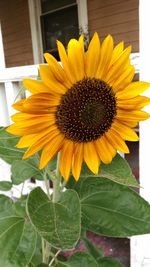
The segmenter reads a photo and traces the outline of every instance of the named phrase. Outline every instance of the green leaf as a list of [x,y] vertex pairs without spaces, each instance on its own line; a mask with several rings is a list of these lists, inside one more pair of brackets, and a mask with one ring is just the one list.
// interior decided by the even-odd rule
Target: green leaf
[[72,267],[66,262],[62,262],[58,261],[54,266],[55,267]]
[[134,175],[133,174],[131,169],[127,161],[122,157],[118,154],[117,154],[110,164],[104,164],[102,163],[100,167],[101,170],[99,174],[101,178],[102,177],[107,178],[115,182],[123,185],[135,187],[139,187],[139,185]]
[[44,263],[40,263],[42,264],[37,265],[37,267],[48,267],[48,265]]
[[0,181],[0,190],[3,191],[9,191],[11,189],[12,185],[12,183],[8,181]]
[[27,219],[20,216],[16,213],[16,210],[14,204],[11,199],[7,198],[6,196],[0,195],[0,266],[15,267],[23,267],[27,266],[31,259],[33,255],[35,249],[36,243],[36,234],[32,226],[27,220]]
[[83,240],[86,247],[90,255],[92,255],[96,262],[99,263],[100,260],[103,256],[103,252],[94,245],[88,238],[85,237],[81,239]]
[[42,244],[41,239],[41,238],[38,234],[37,237],[37,239],[36,248],[33,256],[28,266],[29,267],[35,267],[40,263],[42,262],[42,249],[41,242]]
[[74,184],[74,188],[78,193],[81,200],[82,216],[82,221],[83,227],[99,234],[102,234],[107,236],[122,237],[150,233],[150,205],[141,197],[135,192],[127,187],[113,182],[104,178],[89,177],[85,178],[82,177],[78,183]]
[[111,257],[103,257],[99,262],[99,266],[102,267],[124,267],[120,261],[115,258]]
[[12,179],[13,184],[17,185],[23,182],[28,179],[32,178],[33,177],[40,179],[43,179],[42,173],[43,172],[39,170],[38,162],[36,158],[34,157],[33,157],[26,160],[16,160],[13,162],[11,167]]
[[63,250],[67,249],[74,248],[80,236],[81,215],[79,198],[76,192],[72,190],[68,190],[61,194],[60,202],[54,203],[50,201],[45,193],[39,188],[35,188],[30,194],[28,198],[27,205],[27,210],[30,218],[33,224],[36,228],[40,235],[48,241],[51,245],[55,247]]
[[90,254],[81,252],[78,252],[74,254],[74,255],[69,258],[68,262],[70,267],[85,267],[83,266],[88,267],[99,267],[99,266],[95,260]]
[[[100,177],[109,179],[115,182],[123,185],[135,187],[139,187],[139,185],[134,175],[133,174],[131,169],[127,161],[122,157],[118,154],[114,157],[114,158],[110,164],[105,164],[101,163],[100,168],[99,174],[94,176],[96,177]],[[90,172],[90,171],[84,163],[83,165],[81,175],[81,177],[86,177],[93,176],[92,172]]]
[[14,146],[18,143],[19,138],[6,132],[5,128],[1,127],[0,130],[0,158],[7,162],[7,163],[11,164],[14,160],[21,159],[24,153],[24,150],[19,149]]

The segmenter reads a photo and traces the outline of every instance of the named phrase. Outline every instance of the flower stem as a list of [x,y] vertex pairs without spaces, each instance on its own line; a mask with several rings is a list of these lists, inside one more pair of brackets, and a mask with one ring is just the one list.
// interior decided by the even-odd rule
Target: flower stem
[[54,262],[61,251],[62,250],[58,250],[57,253],[56,253],[51,261],[48,266],[50,266],[48,267],[52,266],[53,262]]
[[59,201],[61,189],[61,175],[59,169],[60,157],[60,153],[58,153],[57,160],[56,176],[56,177],[53,181],[53,202],[55,203]]
[[43,176],[44,178],[45,185],[47,193],[48,198],[51,199],[49,189],[49,180],[47,178],[47,172],[45,171]]

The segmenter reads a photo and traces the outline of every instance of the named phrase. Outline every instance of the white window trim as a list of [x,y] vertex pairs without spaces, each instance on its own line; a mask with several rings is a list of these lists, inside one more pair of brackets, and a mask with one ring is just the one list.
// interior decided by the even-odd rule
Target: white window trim
[[87,37],[88,33],[88,15],[87,0],[77,0],[78,11],[78,15],[79,31],[81,28],[81,33],[86,34]]
[[[43,53],[42,36],[41,25],[40,21],[41,9],[40,0],[28,0],[29,13],[31,32],[32,44],[33,52],[34,64],[44,63]],[[78,14],[79,31],[81,29],[82,29],[82,33],[86,34],[87,37],[88,35],[88,17],[87,4],[87,0],[77,0]]]
[[1,22],[0,23],[0,69],[4,69],[5,67],[5,57],[4,53],[3,40],[2,35]]
[[28,0],[29,14],[30,23],[31,33],[32,44],[33,54],[34,64],[44,63],[43,54],[42,35],[41,30],[40,19],[41,9],[40,0]]

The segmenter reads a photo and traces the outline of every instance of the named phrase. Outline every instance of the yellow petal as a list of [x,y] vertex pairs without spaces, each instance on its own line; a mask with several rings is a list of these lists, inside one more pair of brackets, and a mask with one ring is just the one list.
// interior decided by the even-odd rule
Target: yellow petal
[[[42,101],[42,99],[38,98],[38,94],[34,94],[36,95],[33,95],[28,98],[23,100],[24,101],[19,101],[14,104],[13,103],[13,108],[17,109],[18,110],[23,112],[24,113],[35,114],[40,115],[45,114],[52,113],[56,112],[57,107],[56,106],[59,102],[59,97],[54,98],[44,99],[47,101]],[[37,99],[37,101],[34,101],[34,99]],[[50,105],[52,104],[52,101],[54,105]],[[53,99],[54,101],[51,100]],[[49,105],[48,103],[49,100]]]
[[95,75],[97,71],[99,63],[100,57],[100,40],[97,33],[94,33],[94,35],[91,41],[90,42],[86,56],[86,73],[87,77],[95,77]]
[[110,66],[114,64],[118,59],[123,51],[124,47],[124,42],[123,41],[121,42],[115,46],[114,50],[113,48],[112,57],[110,62]]
[[32,105],[34,107],[38,106],[40,110],[41,109],[45,108],[49,109],[52,106],[58,106],[60,103],[61,98],[60,95],[53,95],[46,93],[40,93],[38,94],[32,95],[28,97],[24,103],[24,107],[30,107],[30,105],[32,109]]
[[120,119],[131,121],[140,121],[145,120],[149,118],[150,118],[150,114],[147,113],[147,112],[139,110],[135,110],[129,111],[118,109],[116,119],[122,120]]
[[122,99],[117,99],[117,105],[119,108],[129,110],[140,109],[146,106],[146,105],[150,105],[150,98],[149,98],[145,96],[137,96],[137,97],[126,100]]
[[69,177],[72,164],[73,155],[74,147],[74,143],[72,141],[66,140],[65,141],[61,151],[60,162],[60,171],[65,180],[68,181]]
[[82,80],[85,76],[84,65],[84,60],[83,51],[81,47],[79,42],[75,39],[71,39],[68,44],[68,59],[71,70],[76,79],[76,81]]
[[23,157],[23,159],[25,159],[31,156],[42,149],[43,148],[48,144],[49,144],[50,141],[57,136],[59,136],[60,132],[56,127],[56,126],[49,129],[49,133],[40,138],[30,146],[28,150],[25,153]]
[[99,158],[97,154],[96,149],[93,142],[86,142],[88,143],[84,143],[84,159],[87,165],[91,171],[95,174],[97,174],[99,169]]
[[51,124],[50,122],[39,122],[41,123],[37,123],[33,128],[33,125],[26,126],[28,125],[22,126],[21,124],[17,123],[11,125],[7,128],[7,132],[11,133],[15,135],[19,135],[19,136],[38,133],[39,131],[43,131],[45,128],[45,130],[52,125]]
[[126,144],[123,140],[120,135],[115,132],[114,131],[112,128],[107,132],[106,131],[105,135],[111,145],[116,149],[124,153],[129,153],[129,150]]
[[109,82],[112,77],[114,81],[116,79],[116,75],[118,78],[122,73],[122,69],[129,59],[129,56],[131,52],[131,46],[129,46],[129,47],[124,50],[124,51],[117,60],[112,66],[109,70],[106,76],[105,81]]
[[19,141],[16,146],[18,148],[25,148],[31,146],[33,144],[37,137],[37,134],[30,134],[32,135],[28,135],[21,137]]
[[44,84],[43,81],[39,81],[30,79],[25,79],[22,81],[25,88],[33,94],[42,93],[42,92],[46,92],[50,93],[50,91],[49,87]]
[[124,71],[123,72],[118,78],[115,78],[117,79],[113,82],[115,83],[112,83],[114,93],[115,92],[116,92],[123,89],[124,88],[130,84],[133,78],[135,73],[135,69],[134,66],[130,66]]
[[65,72],[71,84],[73,84],[77,81],[76,80],[72,72],[71,72],[69,64],[67,55],[65,49],[63,45],[60,41],[57,41],[57,45],[58,49],[61,62],[63,66]]
[[112,161],[112,159],[116,153],[116,151],[109,143],[105,136],[103,136],[101,137],[94,142],[96,147],[97,152],[99,156],[99,157],[103,163],[108,164]]
[[22,122],[25,121],[29,121],[34,120],[32,121],[39,120],[46,120],[51,122],[55,122],[55,116],[56,115],[52,114],[36,115],[24,113],[17,113],[11,116],[12,121],[17,122],[21,122],[23,124]]
[[119,121],[118,122],[123,124],[131,128],[135,128],[138,124],[138,121],[130,121],[128,120],[115,118],[115,120]]
[[111,60],[113,49],[113,39],[111,35],[108,35],[104,40],[101,47],[100,60],[100,61],[97,72],[96,73],[96,78],[103,79],[103,74],[105,74],[105,71],[106,73],[109,66]]
[[48,65],[42,64],[44,65],[40,65],[40,72],[41,78],[45,84],[49,87],[49,92],[53,94],[64,94],[67,90],[67,88],[61,84],[61,83],[56,80],[52,74]]
[[84,54],[84,35],[81,35],[79,38],[79,42],[82,50],[83,56]]
[[63,144],[64,136],[60,134],[56,136],[49,141],[49,142],[44,148],[41,155],[40,164],[40,169],[43,169],[48,163],[58,152],[61,148]]
[[138,135],[130,128],[121,123],[120,124],[117,120],[113,123],[112,128],[112,129],[120,135],[124,140],[133,141],[138,141],[139,139]]
[[44,130],[39,133],[26,135],[20,138],[20,139],[16,146],[18,148],[22,148],[31,147],[36,141],[40,139],[44,136],[45,136],[51,132],[51,130],[55,130],[54,129],[52,126],[51,128],[49,128],[46,130]]
[[72,168],[72,172],[74,177],[77,182],[80,176],[81,169],[83,160],[83,143],[79,143],[81,144],[76,144],[75,150],[74,153],[74,159]]
[[53,74],[57,80],[65,85],[65,87],[70,88],[72,85],[69,81],[64,70],[58,62],[51,54],[47,53],[45,53],[44,56],[47,62],[50,67],[51,70]]
[[26,99],[23,99],[18,101],[12,105],[13,108],[19,111],[22,111],[23,109],[23,105]]
[[129,99],[135,97],[140,94],[142,93],[150,87],[150,83],[146,82],[132,82],[132,83],[128,85],[125,89],[120,91],[116,93],[116,97],[119,99]]

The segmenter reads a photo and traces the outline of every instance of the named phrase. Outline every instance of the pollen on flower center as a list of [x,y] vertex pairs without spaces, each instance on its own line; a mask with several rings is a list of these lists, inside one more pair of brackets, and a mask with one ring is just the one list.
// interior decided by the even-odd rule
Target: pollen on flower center
[[95,140],[104,134],[111,126],[113,121],[116,114],[116,101],[115,96],[110,86],[105,82],[101,80],[94,78],[86,78],[76,83],[62,96],[60,104],[57,109],[56,114],[56,124],[60,131],[64,134],[66,138],[76,142],[87,142]]

